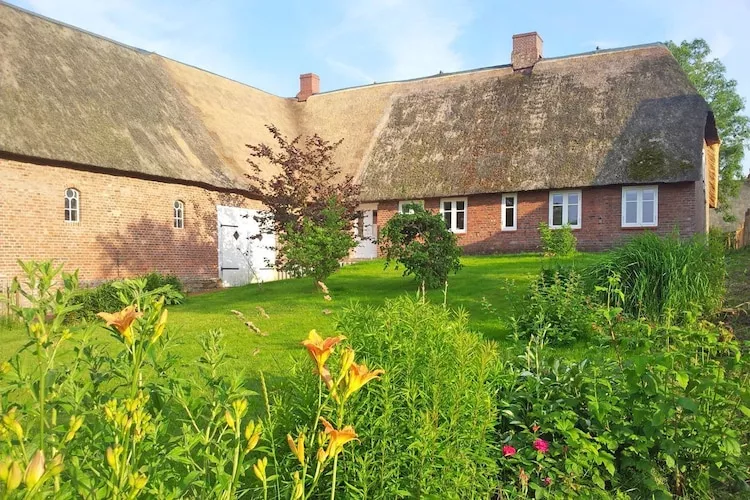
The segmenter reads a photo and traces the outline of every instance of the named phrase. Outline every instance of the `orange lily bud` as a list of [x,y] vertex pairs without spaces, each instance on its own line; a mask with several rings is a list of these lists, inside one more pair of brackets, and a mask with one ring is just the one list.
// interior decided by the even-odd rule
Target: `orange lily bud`
[[298,437],[296,444],[295,442],[290,434],[287,435],[287,441],[292,452],[299,461],[302,466],[305,462],[305,449],[304,445],[305,437],[304,433],[301,433]]
[[327,452],[322,448],[320,448],[317,453],[317,460],[319,463],[323,463],[327,460],[328,456]]
[[15,411],[12,411],[7,414],[3,416],[3,423],[8,429],[14,433],[19,441],[23,439],[23,429],[21,425],[15,418]]
[[168,310],[164,309],[162,312],[160,317],[154,329],[154,333],[149,341],[153,344],[161,337],[166,326],[168,314]]
[[6,458],[3,458],[0,462],[0,481],[4,482],[7,481],[8,476],[11,464],[10,460]]
[[235,421],[229,410],[225,410],[225,420],[227,424],[230,429],[235,430]]
[[110,467],[111,468],[116,471],[117,469],[117,463],[114,451],[112,447],[108,447],[105,453],[106,461],[107,463]]
[[256,462],[253,466],[253,471],[255,475],[261,482],[265,483],[267,479],[266,476],[267,458],[263,457]]
[[347,348],[342,355],[341,359],[341,363],[340,380],[345,376],[354,362],[355,356],[355,352],[351,348]]
[[147,482],[147,476],[141,473],[131,474],[129,481],[130,486],[136,490],[140,490],[144,488]]
[[5,361],[1,363],[0,364],[0,375],[3,375],[9,372],[12,368],[9,362]]
[[294,488],[292,496],[292,500],[299,500],[303,497],[304,491],[304,484],[300,477],[299,471],[296,471],[293,476]]
[[19,487],[23,478],[23,474],[19,465],[15,460],[11,465],[9,471],[8,476],[6,480],[6,491],[9,492],[13,491]]
[[245,439],[249,441],[255,431],[255,423],[251,420],[246,426],[244,433],[244,435]]
[[242,418],[246,412],[248,405],[248,400],[242,399],[240,400],[235,400],[232,404],[236,417],[238,420]]
[[63,462],[63,458],[62,454],[57,453],[50,462],[50,465],[48,469],[50,475],[54,476],[58,475],[63,471],[64,467]]
[[32,488],[39,480],[45,472],[45,458],[42,450],[38,450],[33,456],[26,469],[24,476],[24,482],[27,488]]

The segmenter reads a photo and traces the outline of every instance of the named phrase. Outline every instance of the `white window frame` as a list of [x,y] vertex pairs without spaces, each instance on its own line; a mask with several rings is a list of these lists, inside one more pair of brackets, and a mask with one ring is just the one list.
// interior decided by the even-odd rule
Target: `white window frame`
[[185,206],[184,202],[178,199],[173,202],[173,227],[176,229],[184,229],[185,225]]
[[[569,207],[568,198],[571,194],[575,194],[578,196],[577,217],[577,225],[570,224],[571,229],[580,229],[582,226],[582,190],[559,190],[557,191],[550,191],[549,196],[549,209],[548,226],[553,229],[560,229],[566,225],[568,220],[568,211]],[[557,195],[563,195],[563,212],[562,216],[563,224],[559,225],[553,225],[553,197]]]
[[[513,192],[514,193],[506,193],[502,194],[501,201],[501,231],[513,231],[517,230],[518,206],[518,197],[517,193]],[[512,225],[506,226],[506,199],[511,198],[513,199],[513,218]]]
[[[444,198],[440,199],[440,213],[442,217],[444,214],[444,203],[450,202],[452,204],[451,213],[451,225],[449,229],[452,232],[458,234],[462,234],[467,232],[468,222],[468,201],[467,197],[455,197],[453,198]],[[457,215],[457,211],[455,207],[456,202],[464,202],[464,229],[456,229]]]
[[404,207],[407,205],[413,204],[417,204],[423,207],[424,209],[424,200],[402,200],[404,201],[399,201],[398,208],[398,213],[403,214],[412,214],[413,212],[414,211],[409,211],[409,213],[404,212]]
[[[658,226],[658,210],[659,206],[658,199],[658,185],[645,185],[643,186],[623,186],[621,196],[621,227],[626,228],[645,228]],[[643,192],[649,190],[654,190],[654,219],[653,223],[643,223]],[[637,221],[634,223],[626,223],[626,193],[633,192],[638,193],[637,198]]]
[[[74,224],[80,223],[80,192],[78,189],[71,187],[67,187],[64,192],[64,222]],[[75,200],[76,207],[72,209],[71,204],[71,200]],[[72,197],[68,197],[68,191],[73,193]],[[73,214],[75,214],[75,218],[73,218]]]

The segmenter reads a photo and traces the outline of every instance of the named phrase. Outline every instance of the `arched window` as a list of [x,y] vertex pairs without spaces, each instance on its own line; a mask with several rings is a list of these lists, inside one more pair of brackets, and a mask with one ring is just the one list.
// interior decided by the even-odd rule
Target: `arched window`
[[80,218],[80,200],[79,191],[73,188],[68,188],[65,190],[64,209],[64,220],[67,222],[79,222]]
[[174,227],[180,229],[184,228],[184,204],[181,200],[176,200],[173,205],[174,213],[173,211],[174,217]]

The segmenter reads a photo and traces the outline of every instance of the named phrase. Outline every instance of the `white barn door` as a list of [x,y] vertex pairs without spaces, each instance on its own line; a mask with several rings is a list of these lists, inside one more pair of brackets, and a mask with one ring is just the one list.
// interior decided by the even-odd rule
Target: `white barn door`
[[377,257],[377,227],[375,218],[377,210],[365,210],[360,212],[360,215],[357,220],[354,228],[357,245],[354,250],[354,258],[359,259],[373,259]]
[[277,274],[273,266],[275,255],[273,248],[275,241],[274,235],[263,235],[261,239],[252,238],[259,233],[258,224],[253,217],[260,211],[242,208],[217,205],[218,233],[219,276],[224,286],[238,286],[250,283],[272,281],[277,279]]

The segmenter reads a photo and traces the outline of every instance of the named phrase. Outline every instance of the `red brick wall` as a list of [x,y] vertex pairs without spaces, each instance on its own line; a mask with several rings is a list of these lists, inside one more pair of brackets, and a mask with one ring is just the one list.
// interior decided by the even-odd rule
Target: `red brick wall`
[[[92,282],[141,274],[152,270],[176,274],[190,283],[218,280],[217,220],[216,205],[244,206],[248,208],[259,208],[259,202],[234,194],[215,192],[197,187],[151,181],[57,167],[43,166],[0,159],[0,287],[19,272],[16,260],[39,260],[52,259],[65,264],[66,271],[80,270],[79,278],[84,282]],[[70,186],[80,191],[80,223],[64,222],[64,190]],[[185,204],[185,228],[173,228],[173,202],[179,199]]]
[[[517,231],[501,231],[501,194],[470,195],[468,199],[467,233],[456,235],[467,253],[481,253],[535,251],[541,249],[537,227],[540,222],[548,222],[549,191],[518,192]],[[605,250],[645,230],[638,228],[621,229],[621,186],[582,188],[582,228],[574,231],[578,241],[579,250],[592,251]],[[681,234],[688,235],[703,230],[699,215],[703,207],[698,204],[695,182],[659,185],[658,227],[650,229],[660,234],[669,234],[677,226]],[[398,209],[398,201],[392,200],[378,203],[378,225],[382,228]],[[434,212],[439,211],[439,198],[425,199],[425,208]]]

